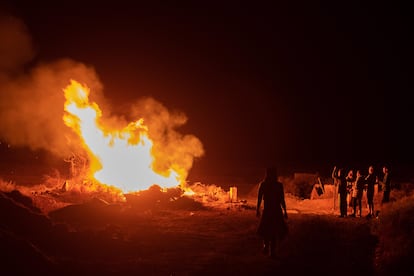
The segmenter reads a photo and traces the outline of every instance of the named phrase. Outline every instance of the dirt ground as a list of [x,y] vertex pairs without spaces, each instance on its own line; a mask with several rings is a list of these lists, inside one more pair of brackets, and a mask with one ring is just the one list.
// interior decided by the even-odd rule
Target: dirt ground
[[379,223],[377,219],[355,218],[339,218],[333,209],[332,199],[302,200],[287,197],[289,234],[281,246],[279,258],[275,260],[261,254],[261,242],[255,232],[259,220],[255,216],[255,198],[247,196],[235,203],[201,203],[184,198],[173,204],[144,209],[142,205],[106,204],[96,199],[88,203],[69,206],[55,210],[46,217],[35,213],[24,208],[19,200],[9,201],[10,194],[2,193],[2,212],[1,239],[3,250],[2,266],[7,275],[16,275],[36,271],[45,275],[57,274],[64,275],[260,275],[290,274],[347,275],[356,273],[360,275],[377,275],[375,260],[377,239],[371,232],[371,224]]

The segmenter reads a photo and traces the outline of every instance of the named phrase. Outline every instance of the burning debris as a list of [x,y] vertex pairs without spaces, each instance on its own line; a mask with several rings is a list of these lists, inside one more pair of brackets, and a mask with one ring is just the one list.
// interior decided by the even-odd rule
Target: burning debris
[[[2,126],[0,137],[13,147],[27,147],[32,150],[45,150],[68,163],[70,172],[69,176],[62,177],[59,172],[54,176],[46,176],[42,184],[29,187],[18,187],[18,190],[33,199],[33,204],[47,214],[54,210],[77,204],[84,204],[96,198],[112,204],[131,204],[137,207],[146,205],[137,202],[142,201],[154,207],[164,204],[175,206],[201,208],[198,204],[215,203],[234,203],[238,202],[236,186],[228,192],[213,185],[189,185],[186,180],[195,158],[204,156],[203,144],[196,136],[180,134],[176,129],[186,123],[187,118],[182,112],[171,112],[159,102],[149,97],[138,100],[130,105],[128,110],[123,110],[123,114],[114,114],[103,94],[103,87],[94,69],[79,62],[68,59],[62,59],[54,62],[37,64],[31,61],[34,55],[31,39],[22,21],[12,17],[0,19],[0,37],[9,42],[2,47],[4,58],[0,60],[0,119]],[[37,104],[33,109],[34,98]]]
[[[15,17],[0,17],[0,38],[8,43],[1,44],[0,75],[0,121],[2,125],[0,132],[0,138],[13,147],[27,147],[33,151],[44,150],[76,166],[71,168],[71,182],[78,182],[79,178],[88,181],[116,187],[124,193],[144,190],[155,184],[165,188],[183,186],[195,159],[204,155],[203,145],[196,136],[180,134],[176,129],[187,122],[185,114],[177,112],[173,113],[156,100],[149,97],[137,100],[119,114],[114,115],[109,104],[103,94],[103,86],[93,68],[69,59],[62,59],[54,62],[37,64],[31,61],[34,55],[31,39],[23,22]],[[75,156],[77,160],[71,159]]]
[[188,173],[187,168],[192,166],[179,160],[176,160],[158,147],[150,137],[150,131],[143,118],[129,123],[125,126],[118,125],[118,127],[110,126],[105,122],[102,112],[97,103],[89,101],[89,89],[77,82],[72,80],[70,85],[64,89],[66,101],[64,106],[66,112],[63,118],[66,125],[79,135],[79,140],[88,156],[89,166],[87,174],[87,179],[93,179],[101,183],[118,187],[124,192],[132,192],[146,189],[155,184],[167,188],[184,185]]

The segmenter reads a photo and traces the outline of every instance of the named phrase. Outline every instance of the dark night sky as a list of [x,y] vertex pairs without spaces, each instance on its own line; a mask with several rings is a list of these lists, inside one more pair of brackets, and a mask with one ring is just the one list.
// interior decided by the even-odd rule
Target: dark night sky
[[262,168],[270,164],[297,170],[322,170],[328,174],[335,163],[349,166],[387,163],[394,167],[414,164],[411,123],[413,113],[410,97],[412,89],[409,54],[412,50],[410,20],[407,8],[397,1],[390,1],[386,4],[375,2],[365,4],[360,1],[328,1],[324,4],[313,1],[295,2],[290,5],[274,4],[278,1],[241,3],[222,1],[196,1],[192,4],[136,4],[125,5],[120,2],[89,4],[85,0],[78,5],[73,1],[59,1],[46,5],[16,1],[7,7],[8,12],[24,20],[36,49],[34,63],[67,57],[94,66],[104,86],[104,94],[117,106],[143,96],[152,96],[170,109],[183,111],[190,120],[180,131],[193,134],[201,140],[205,148],[206,155],[195,162],[193,169],[195,175],[241,174],[248,168]]

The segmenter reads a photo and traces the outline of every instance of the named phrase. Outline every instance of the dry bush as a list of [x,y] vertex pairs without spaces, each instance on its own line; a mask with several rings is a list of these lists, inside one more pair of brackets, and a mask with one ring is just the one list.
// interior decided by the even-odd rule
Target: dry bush
[[414,185],[413,183],[405,182],[403,183],[399,183],[395,185],[393,185],[393,187],[392,191],[390,195],[390,200],[395,201],[404,198],[413,194],[414,194]]
[[17,185],[14,182],[10,181],[5,181],[2,179],[0,179],[0,191],[7,192],[9,192],[17,189]]
[[382,272],[386,274],[398,274],[403,272],[412,271],[412,256],[414,256],[414,195],[412,191],[408,191],[408,196],[402,196],[402,190],[393,190],[392,194],[395,200],[383,205],[377,231],[380,241],[379,245],[380,257],[378,261],[378,264]]
[[0,190],[7,192],[17,190],[26,196],[32,198],[35,206],[40,209],[43,213],[47,214],[51,211],[64,207],[70,204],[77,204],[86,202],[94,198],[98,198],[111,203],[123,202],[125,201],[125,197],[121,190],[117,189],[116,187],[105,185],[91,181],[86,181],[79,178],[68,180],[63,179],[57,171],[54,175],[45,175],[42,183],[31,186],[23,186],[0,180]]

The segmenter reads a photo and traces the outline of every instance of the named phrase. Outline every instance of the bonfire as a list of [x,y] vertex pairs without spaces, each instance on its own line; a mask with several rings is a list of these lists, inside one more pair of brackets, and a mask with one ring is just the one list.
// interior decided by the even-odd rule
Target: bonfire
[[[346,276],[356,269],[363,274],[386,273],[397,267],[405,271],[409,270],[407,259],[412,253],[412,245],[397,251],[395,245],[412,244],[412,216],[399,215],[400,210],[412,214],[412,189],[408,182],[393,191],[392,202],[384,206],[380,205],[381,193],[376,188],[375,203],[380,213],[375,219],[355,218],[339,219],[335,188],[330,179],[323,179],[317,174],[296,174],[292,177],[281,177],[286,193],[289,234],[283,245],[279,261],[269,260],[261,255],[260,241],[255,232],[258,221],[255,214],[258,179],[242,194],[239,183],[235,183],[226,189],[219,185],[187,181],[194,159],[203,156],[202,142],[192,136],[182,136],[167,126],[149,118],[139,118],[130,122],[116,118],[105,116],[98,104],[89,100],[90,89],[73,79],[63,92],[65,96],[63,123],[70,129],[67,140],[76,151],[64,159],[71,169],[69,177],[45,175],[43,184],[24,186],[7,180],[0,181],[0,236],[6,255],[2,264],[7,274],[17,274],[37,272],[45,274],[90,275],[94,273],[162,275],[209,275],[213,274],[250,275],[275,273],[296,274],[308,273],[325,274],[335,271]],[[344,271],[337,271],[340,266]]]

